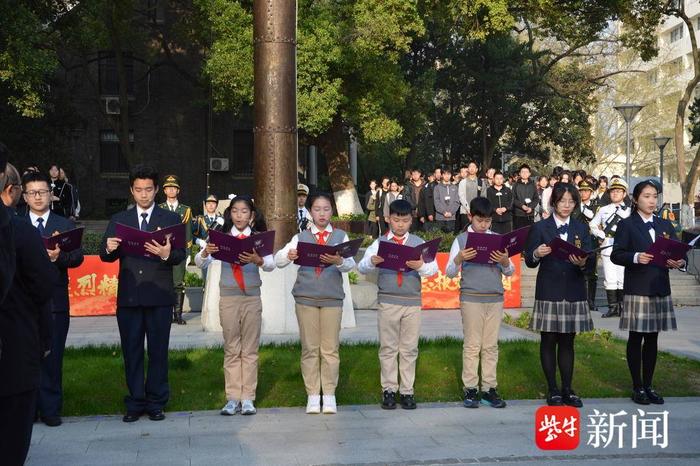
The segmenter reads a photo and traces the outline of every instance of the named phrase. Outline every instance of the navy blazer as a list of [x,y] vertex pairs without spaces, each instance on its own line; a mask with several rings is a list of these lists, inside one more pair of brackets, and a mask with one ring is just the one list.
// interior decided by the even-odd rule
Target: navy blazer
[[[69,312],[70,307],[69,305],[68,286],[69,282],[68,269],[80,266],[84,260],[84,254],[82,248],[69,252],[61,251],[57,259],[53,264],[58,272],[58,282],[55,284],[51,307],[52,312]],[[50,236],[55,232],[62,233],[74,229],[76,225],[72,221],[52,212],[51,211],[45,226],[46,235]]]
[[[647,251],[653,243],[649,234],[649,229],[637,212],[633,212],[628,218],[619,222],[615,236],[611,258],[611,262],[625,267],[624,280],[624,293],[629,295],[650,296],[667,296],[671,294],[669,275],[669,269],[647,264],[634,264],[634,257],[635,253]],[[662,235],[672,239],[677,239],[675,231],[670,221],[654,216],[655,233],[656,237]]]
[[16,260],[14,277],[8,293],[0,305],[0,339],[2,346],[0,363],[0,396],[7,396],[38,388],[39,384],[40,364],[44,351],[49,348],[51,332],[46,313],[57,277],[56,269],[52,266],[37,230],[24,218],[13,215],[11,219]]
[[11,220],[12,210],[0,203],[0,304],[3,301],[11,285],[14,276],[15,264],[14,231]]
[[[185,260],[187,251],[183,248],[172,249],[169,257],[166,261],[156,258],[136,257],[123,255],[119,247],[109,255],[106,250],[106,244],[107,238],[114,237],[116,225],[118,223],[139,229],[139,220],[136,206],[128,210],[115,214],[111,219],[103,238],[100,250],[100,257],[102,261],[110,263],[120,259],[117,307],[154,307],[171,306],[175,304],[175,299],[172,268]],[[149,231],[154,231],[158,229],[172,226],[182,223],[179,214],[161,208],[155,205],[149,223]]]
[[[546,301],[585,301],[587,297],[585,277],[584,273],[591,270],[595,263],[595,257],[589,257],[584,270],[568,261],[563,261],[551,255],[546,256],[536,261],[533,255],[535,250],[542,244],[549,244],[555,237],[559,237],[553,214],[548,218],[535,223],[530,229],[525,248],[525,257],[526,265],[531,268],[539,267],[536,283],[535,299]],[[574,244],[579,240],[581,248],[587,250],[593,249],[588,225],[570,217],[567,242]]]

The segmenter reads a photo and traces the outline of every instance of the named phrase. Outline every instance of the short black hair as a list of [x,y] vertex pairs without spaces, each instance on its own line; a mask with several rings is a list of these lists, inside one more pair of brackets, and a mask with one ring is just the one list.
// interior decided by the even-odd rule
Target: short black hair
[[604,175],[600,175],[598,179],[599,183],[601,181],[605,181],[607,184],[608,180],[608,177]]
[[474,164],[479,170],[479,164],[476,160],[472,159],[467,162],[466,166],[467,168],[470,164]]
[[493,176],[495,177],[496,175],[500,175],[504,177],[505,177],[504,173],[499,169],[493,169],[495,170]]
[[555,207],[558,202],[562,199],[565,193],[569,192],[571,196],[575,203],[575,208],[578,208],[580,204],[580,196],[577,188],[573,183],[558,182],[553,186],[550,201],[550,206]]
[[50,187],[50,181],[47,175],[39,172],[28,172],[23,176],[21,181],[23,190],[25,189],[27,184],[33,182],[45,182]]
[[398,199],[394,201],[389,205],[389,211],[390,215],[393,214],[400,216],[412,215],[412,205],[406,200],[402,199]]
[[309,208],[309,209],[313,206],[314,202],[320,198],[325,199],[333,206],[333,198],[331,194],[324,192],[316,192],[308,196],[306,203],[307,208]]
[[447,173],[452,174],[452,171],[450,167],[445,167],[441,169],[441,172],[442,174]]
[[422,174],[422,170],[418,167],[415,167],[411,168],[411,170],[412,174],[413,172],[417,172]]
[[469,206],[471,215],[483,218],[492,218],[493,214],[493,207],[490,201],[485,197],[477,197],[472,199]]
[[640,182],[636,184],[634,188],[632,193],[632,197],[634,202],[634,209],[637,210],[637,204],[639,197],[642,193],[643,189],[650,186],[656,190],[657,194],[660,192],[660,188],[657,182],[651,179],[647,179]]
[[133,186],[136,179],[150,179],[154,182],[154,186],[158,186],[158,174],[156,170],[152,167],[144,164],[137,164],[131,171],[129,176],[130,186],[134,187]]
[[522,169],[528,169],[528,171],[531,171],[531,169],[529,165],[525,163],[521,165],[520,166],[518,170],[518,174]]

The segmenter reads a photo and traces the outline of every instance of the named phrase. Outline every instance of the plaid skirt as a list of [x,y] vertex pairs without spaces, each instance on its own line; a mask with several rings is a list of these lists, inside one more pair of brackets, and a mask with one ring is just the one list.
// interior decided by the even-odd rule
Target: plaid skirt
[[583,301],[572,302],[564,301],[555,302],[551,301],[535,300],[532,319],[530,325],[531,329],[537,331],[563,333],[575,333],[593,330],[593,323],[587,302]]
[[677,325],[671,297],[670,295],[664,297],[632,295],[625,295],[621,312],[619,327],[622,330],[626,330],[640,332],[655,332],[671,330],[677,330]]

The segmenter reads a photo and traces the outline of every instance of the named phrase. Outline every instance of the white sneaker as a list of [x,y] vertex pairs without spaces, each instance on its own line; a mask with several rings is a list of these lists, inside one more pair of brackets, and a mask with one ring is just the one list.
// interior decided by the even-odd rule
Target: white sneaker
[[234,415],[241,410],[241,406],[238,400],[228,400],[225,406],[221,409],[220,414],[223,415],[227,415],[229,416]]
[[307,403],[306,412],[308,414],[319,414],[321,411],[321,395],[309,395],[307,399]]
[[244,415],[251,415],[256,414],[256,409],[252,400],[244,400],[242,401],[241,410],[241,414]]
[[333,395],[323,395],[323,414],[336,414],[337,412],[336,397]]

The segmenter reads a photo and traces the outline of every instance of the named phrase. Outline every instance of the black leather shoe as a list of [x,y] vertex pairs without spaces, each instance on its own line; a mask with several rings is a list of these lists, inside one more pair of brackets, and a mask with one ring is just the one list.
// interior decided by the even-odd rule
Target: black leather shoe
[[549,406],[563,406],[563,399],[561,394],[558,389],[553,389],[555,390],[550,390],[547,396],[546,401]]
[[650,403],[649,397],[647,395],[646,391],[643,389],[635,389],[631,398],[634,403],[642,405],[649,405]]
[[655,404],[660,404],[658,405],[664,404],[664,400],[662,396],[661,396],[650,387],[648,387],[644,389],[644,390],[650,403]]
[[394,392],[387,390],[383,391],[383,397],[381,405],[382,409],[392,410],[396,408],[396,396]]
[[568,389],[570,390],[564,390],[562,398],[563,403],[568,406],[579,408],[583,406],[582,400],[573,392],[575,391]]
[[60,416],[41,416],[41,421],[46,425],[50,427],[56,427],[61,425],[62,421]]
[[158,409],[159,410],[148,411],[148,416],[151,421],[160,421],[165,419],[165,415],[164,415],[163,411]]
[[600,316],[603,318],[619,317],[620,315],[620,313],[618,309],[617,308],[610,310]]
[[141,412],[132,411],[128,411],[124,416],[123,418],[123,422],[129,423],[138,421],[143,413]]
[[414,397],[414,395],[410,394],[405,395],[401,393],[400,398],[400,403],[402,408],[405,409],[410,409],[408,410],[416,409],[416,403]]

